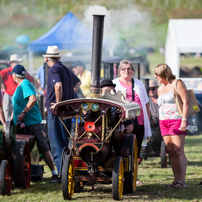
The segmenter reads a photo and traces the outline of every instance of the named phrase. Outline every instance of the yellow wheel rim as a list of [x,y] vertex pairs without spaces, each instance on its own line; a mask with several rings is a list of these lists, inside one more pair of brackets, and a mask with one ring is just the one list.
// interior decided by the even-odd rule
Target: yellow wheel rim
[[69,166],[68,175],[68,191],[70,198],[73,196],[75,183],[75,178],[74,163],[73,158],[71,158]]
[[133,148],[133,187],[134,191],[136,190],[136,186],[137,174],[138,160],[138,149],[137,142],[137,138],[135,138]]
[[124,180],[124,170],[123,161],[122,159],[120,163],[119,176],[119,182],[118,180],[119,186],[119,199],[121,199],[123,194],[123,190]]

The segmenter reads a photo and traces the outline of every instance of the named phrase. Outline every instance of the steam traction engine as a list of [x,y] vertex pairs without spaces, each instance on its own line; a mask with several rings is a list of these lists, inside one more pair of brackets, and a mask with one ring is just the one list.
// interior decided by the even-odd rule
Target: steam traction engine
[[126,101],[124,96],[120,92],[116,94],[112,94],[107,90],[103,96],[100,93],[100,79],[102,44],[104,17],[103,15],[94,15],[93,26],[93,34],[91,70],[91,84],[90,93],[87,98],[76,99],[64,101],[57,103],[53,109],[53,115],[58,116],[63,124],[63,119],[66,119],[75,117],[76,119],[75,131],[72,133],[64,126],[69,134],[71,144],[64,148],[61,159],[62,161],[61,169],[62,179],[62,190],[64,199],[71,199],[74,192],[80,192],[85,184],[90,184],[94,188],[94,183],[112,183],[112,188],[113,198],[116,200],[121,200],[123,193],[132,193],[136,190],[137,168],[138,160],[136,135],[130,134],[124,129],[123,122],[134,118],[140,114],[140,106],[136,103]]
[[123,191],[126,193],[132,193],[136,190],[137,167],[138,160],[137,153],[137,142],[135,134],[128,134],[123,125],[123,121],[129,120],[140,114],[140,108],[138,104],[125,102],[121,98],[121,94],[112,95],[107,91],[103,98],[91,98],[68,100],[57,104],[54,109],[53,114],[60,117],[61,120],[72,117],[76,117],[75,134],[70,134],[69,130],[70,140],[72,140],[70,145],[64,149],[62,156],[62,189],[64,199],[71,199],[74,192],[78,192],[82,190],[84,184],[90,184],[93,188],[95,183],[112,183],[113,198],[117,200],[122,198]]

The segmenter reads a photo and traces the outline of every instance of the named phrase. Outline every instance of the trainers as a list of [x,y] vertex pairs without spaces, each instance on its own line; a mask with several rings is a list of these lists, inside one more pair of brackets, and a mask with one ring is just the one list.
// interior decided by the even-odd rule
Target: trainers
[[58,177],[58,175],[53,175],[51,179],[50,183],[59,183],[60,185],[61,181],[61,178]]

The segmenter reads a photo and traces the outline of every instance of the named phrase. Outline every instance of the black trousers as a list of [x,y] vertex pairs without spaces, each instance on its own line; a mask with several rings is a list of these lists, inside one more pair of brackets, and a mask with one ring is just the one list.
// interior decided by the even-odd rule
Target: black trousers
[[139,127],[135,134],[136,134],[138,149],[138,158],[140,158],[141,147],[144,136],[144,125],[139,125]]

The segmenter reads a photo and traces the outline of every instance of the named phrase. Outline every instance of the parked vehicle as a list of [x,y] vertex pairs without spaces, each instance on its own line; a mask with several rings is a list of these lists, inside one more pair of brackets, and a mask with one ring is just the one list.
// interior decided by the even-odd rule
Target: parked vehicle
[[188,133],[189,135],[193,135],[199,133],[201,130],[202,132],[202,125],[200,124],[202,120],[202,78],[181,78],[184,82],[187,88],[189,89],[193,89],[197,99],[198,103],[199,106],[201,111],[198,113],[192,116],[188,117]]

